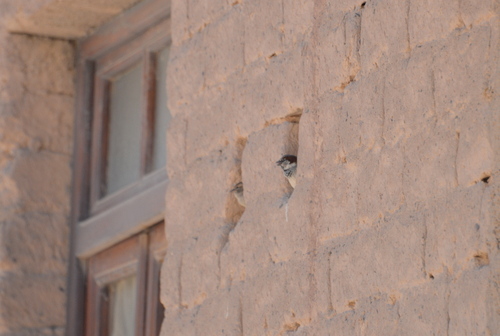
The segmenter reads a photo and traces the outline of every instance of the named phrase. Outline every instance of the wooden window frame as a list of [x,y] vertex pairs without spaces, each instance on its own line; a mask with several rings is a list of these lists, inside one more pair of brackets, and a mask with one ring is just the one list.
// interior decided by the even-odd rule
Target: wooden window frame
[[[109,78],[134,61],[144,57],[144,81],[150,88],[156,85],[155,53],[170,42],[170,2],[165,0],[146,0],[141,2],[103,26],[92,37],[77,42],[76,79],[76,97],[74,139],[73,181],[71,219],[71,243],[68,283],[68,302],[66,335],[82,336],[84,328],[84,315],[86,264],[89,257],[134,235],[163,220],[165,207],[164,198],[168,181],[165,171],[151,172],[151,152],[152,138],[143,137],[142,142],[141,173],[142,179],[106,197],[100,197],[103,166],[106,153],[97,147],[106,141],[106,96],[104,88],[109,84]],[[143,122],[144,130],[152,131],[154,119],[155,90],[144,89],[142,93],[146,113]],[[154,263],[148,266],[148,273],[154,271],[159,273],[159,266]],[[145,54],[136,52],[142,48],[147,50]],[[145,309],[158,309],[158,307],[148,307]]]
[[[149,29],[135,40],[119,47],[94,61],[94,101],[92,135],[90,194],[90,209],[91,215],[97,214],[115,205],[120,203],[141,192],[150,188],[166,179],[166,170],[152,172],[152,136],[154,132],[156,93],[156,54],[169,43],[169,35],[165,33],[169,30],[170,23],[167,19]],[[141,167],[140,171],[141,179],[109,195],[105,195],[105,184],[104,177],[106,169],[108,135],[109,131],[109,94],[112,78],[141,61],[143,68],[143,90],[142,94],[143,106],[141,138]]]
[[[73,206],[77,235],[75,254],[80,258],[85,258],[163,219],[164,199],[167,181],[166,172],[162,170],[148,174],[151,155],[151,140],[146,137],[142,138],[141,179],[110,195],[102,197],[102,183],[106,157],[107,131],[106,133],[108,119],[106,89],[109,85],[109,79],[127,67],[143,58],[145,71],[143,80],[146,84],[143,94],[145,117],[143,121],[142,135],[153,133],[155,92],[146,88],[155,86],[155,54],[164,46],[169,43],[170,33],[170,11],[164,0],[151,0],[142,2],[133,10],[119,16],[117,20],[104,27],[91,37],[78,44],[79,56],[77,74],[77,109],[75,127],[75,145]],[[125,33],[120,34],[116,31],[115,26],[127,28]],[[125,44],[128,40],[133,42]]]
[[87,277],[88,288],[86,294],[86,336],[107,335],[109,330],[109,299],[106,289],[109,284],[135,274],[137,282],[136,289],[135,335],[158,336],[161,327],[158,317],[164,313],[159,300],[159,280],[160,266],[166,252],[164,232],[164,227],[162,223],[125,240],[101,252],[89,259]]
[[110,310],[109,305],[109,295],[107,292],[107,286],[114,282],[132,275],[136,275],[136,293],[135,322],[135,335],[141,334],[144,327],[144,319],[140,317],[144,314],[145,296],[141,295],[145,290],[146,286],[147,242],[148,237],[146,233],[141,233],[122,242],[90,258],[88,262],[86,302],[86,311],[85,336],[108,335]]

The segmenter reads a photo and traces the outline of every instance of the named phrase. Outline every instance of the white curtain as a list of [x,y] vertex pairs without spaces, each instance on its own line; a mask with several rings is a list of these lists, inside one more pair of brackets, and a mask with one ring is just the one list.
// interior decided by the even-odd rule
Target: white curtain
[[136,277],[134,276],[118,281],[110,286],[111,297],[110,308],[110,317],[111,319],[110,324],[111,328],[110,336],[134,336],[135,326],[136,293]]

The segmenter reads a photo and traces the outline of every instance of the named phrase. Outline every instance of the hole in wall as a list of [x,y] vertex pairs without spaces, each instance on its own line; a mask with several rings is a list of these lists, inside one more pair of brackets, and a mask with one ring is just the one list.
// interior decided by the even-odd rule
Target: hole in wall
[[364,8],[366,6],[366,2],[361,3],[361,6],[359,7]]
[[429,278],[433,280],[435,278],[433,274],[429,273]]
[[[283,181],[285,190],[289,191],[284,198],[285,203],[293,192],[297,184],[297,179],[299,160],[298,156],[299,136],[299,124],[302,113],[302,109],[295,109],[288,115],[283,118],[279,119],[282,124],[288,123],[288,134],[283,138],[283,142],[280,157],[277,158],[276,164],[282,172],[284,178]],[[277,124],[276,120],[270,124]]]
[[489,265],[490,261],[489,262],[489,257],[488,253],[484,252],[478,252],[478,253],[474,255],[474,257],[476,264],[479,268]]
[[396,294],[393,294],[389,295],[389,301],[391,305],[395,305],[398,300],[398,296]]
[[300,323],[296,322],[292,322],[284,325],[283,328],[287,333],[290,332],[296,331],[300,326]]
[[491,176],[488,175],[484,177],[480,180],[484,183],[487,184],[489,183],[489,180]]
[[245,211],[246,204],[244,196],[244,190],[245,186],[242,177],[241,164],[243,151],[246,145],[247,139],[242,137],[241,137],[236,140],[236,151],[234,161],[234,166],[230,174],[229,179],[228,198],[226,208],[226,216],[227,220],[233,223],[237,223]]
[[297,156],[295,155],[290,154],[290,151],[286,151],[276,163],[282,170],[283,174],[288,181],[290,185],[294,190],[296,186],[297,168]]

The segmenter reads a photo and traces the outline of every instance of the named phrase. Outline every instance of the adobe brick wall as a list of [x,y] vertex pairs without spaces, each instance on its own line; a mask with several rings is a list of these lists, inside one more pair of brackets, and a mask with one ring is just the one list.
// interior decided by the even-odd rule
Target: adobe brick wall
[[0,3],[0,335],[63,335],[65,322],[66,280],[68,253],[70,198],[72,142],[74,101],[74,55],[72,43],[65,41],[8,34],[5,24],[21,10],[35,10],[41,2],[8,0]]
[[[162,272],[161,299],[167,310],[161,335],[494,335],[500,328],[500,287],[499,160],[499,2],[494,0],[413,1],[385,0],[362,0],[196,1],[172,0],[173,46],[168,76],[168,96],[173,119],[168,134],[168,170],[170,181],[166,198],[166,232],[169,248]],[[298,182],[294,193],[275,164],[282,154],[298,152]],[[247,207],[241,208],[228,190],[242,178]],[[302,113],[298,126],[287,116]]]
[[[162,276],[162,300],[167,308],[163,335],[252,335],[403,334],[492,334],[499,329],[498,195],[498,49],[498,1],[367,1],[363,9],[360,1],[173,1],[173,53],[169,73],[170,107],[174,117],[168,136],[170,185],[166,201],[169,250]],[[49,1],[7,1],[0,4],[0,335],[62,335],[64,322],[73,103],[73,47],[66,41],[7,34],[6,28],[19,13],[34,13]],[[299,154],[299,177],[294,193],[273,162],[290,150]],[[247,208],[240,207],[228,191],[243,176]],[[16,28],[29,34],[48,23],[40,13],[42,26]],[[74,31],[55,30],[49,24],[47,31],[69,38]],[[303,113],[298,125],[288,116]]]

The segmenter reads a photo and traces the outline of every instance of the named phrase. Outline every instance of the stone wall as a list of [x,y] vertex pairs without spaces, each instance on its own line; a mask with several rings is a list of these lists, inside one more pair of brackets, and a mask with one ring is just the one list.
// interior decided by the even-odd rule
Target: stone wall
[[[172,0],[173,47],[168,75],[168,94],[173,120],[168,132],[168,170],[170,181],[166,199],[166,234],[170,246],[162,272],[162,301],[167,311],[161,335],[492,335],[499,329],[500,231],[498,166],[499,130],[499,2],[494,0],[415,1],[375,0],[188,1]],[[298,154],[298,180],[294,191],[275,164],[283,154]],[[247,208],[240,207],[229,190],[242,179]]]
[[64,334],[69,230],[71,168],[74,98],[74,54],[72,42],[10,34],[5,25],[16,14],[23,10],[35,10],[39,4],[34,1],[9,0],[0,2],[0,335],[60,335]]

